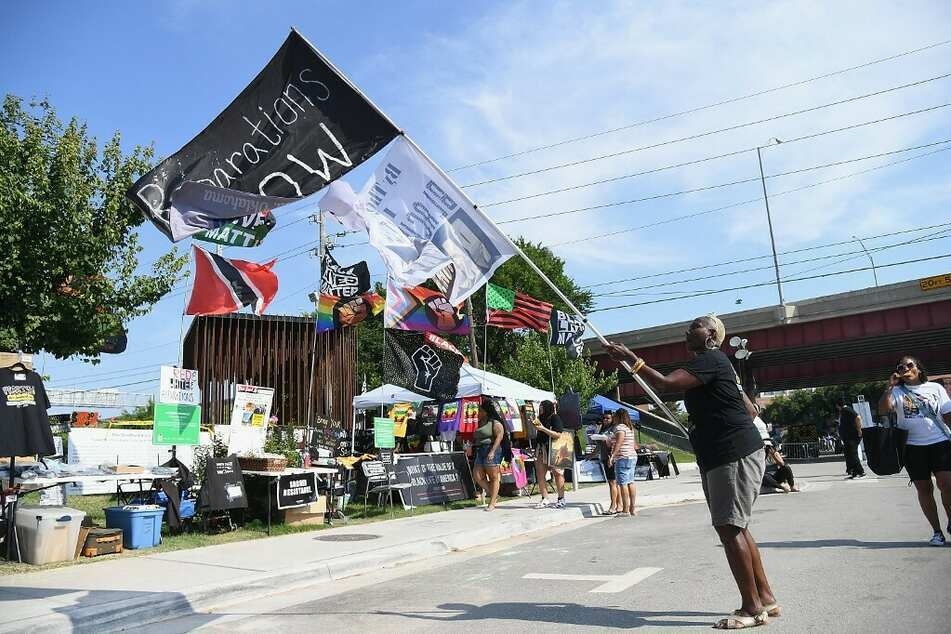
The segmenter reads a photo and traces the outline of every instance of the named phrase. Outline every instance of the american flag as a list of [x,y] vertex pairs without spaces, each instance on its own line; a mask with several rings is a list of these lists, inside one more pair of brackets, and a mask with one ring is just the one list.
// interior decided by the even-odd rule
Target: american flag
[[529,328],[541,332],[548,332],[552,308],[551,304],[536,299],[522,293],[516,292],[512,311],[488,309],[488,325],[509,329]]

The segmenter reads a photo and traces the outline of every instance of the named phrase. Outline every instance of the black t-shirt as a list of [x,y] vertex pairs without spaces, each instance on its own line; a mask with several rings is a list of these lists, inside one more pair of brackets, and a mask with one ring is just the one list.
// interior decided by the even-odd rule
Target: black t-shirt
[[851,408],[847,406],[842,408],[839,417],[839,425],[838,429],[840,437],[844,440],[858,440],[858,434],[855,421],[858,414]]
[[29,370],[13,370],[9,368],[0,368],[0,457],[37,455],[44,456],[53,455],[55,451],[47,413],[50,404],[41,379],[37,373]]
[[763,447],[763,442],[744,404],[739,379],[727,356],[721,350],[705,350],[694,357],[684,369],[701,381],[702,385],[685,391],[685,403],[691,425],[690,439],[697,456],[698,466],[705,471],[742,458]]
[[[564,424],[558,414],[553,414],[547,421],[540,418],[543,426],[555,432],[560,433],[564,431]],[[550,445],[551,437],[540,431],[537,436],[537,445],[541,448],[547,449]]]

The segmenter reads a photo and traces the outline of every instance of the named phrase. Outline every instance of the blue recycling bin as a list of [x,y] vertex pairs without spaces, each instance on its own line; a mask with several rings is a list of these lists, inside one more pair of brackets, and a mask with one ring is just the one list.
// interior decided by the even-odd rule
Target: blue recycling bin
[[123,547],[129,549],[138,549],[155,547],[161,543],[161,531],[162,521],[165,509],[161,507],[154,509],[141,509],[117,507],[104,508],[107,528],[120,528],[123,532]]

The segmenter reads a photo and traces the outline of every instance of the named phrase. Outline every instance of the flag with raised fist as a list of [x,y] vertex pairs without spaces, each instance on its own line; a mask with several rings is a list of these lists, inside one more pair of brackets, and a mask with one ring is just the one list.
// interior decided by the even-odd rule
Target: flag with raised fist
[[464,361],[462,355],[446,346],[428,333],[421,333],[387,329],[385,335],[383,370],[384,381],[403,387],[433,400],[442,401],[453,399],[457,394],[461,368]]

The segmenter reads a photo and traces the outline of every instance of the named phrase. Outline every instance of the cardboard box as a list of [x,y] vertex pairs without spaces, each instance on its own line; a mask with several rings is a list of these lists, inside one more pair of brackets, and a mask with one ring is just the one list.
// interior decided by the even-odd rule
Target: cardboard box
[[110,464],[109,468],[113,473],[118,474],[137,474],[144,473],[146,469],[142,466],[134,465],[119,465],[111,466]]
[[284,523],[291,525],[319,525],[324,523],[324,518],[327,508],[327,500],[326,496],[322,496],[316,501],[304,506],[285,510],[284,513]]

